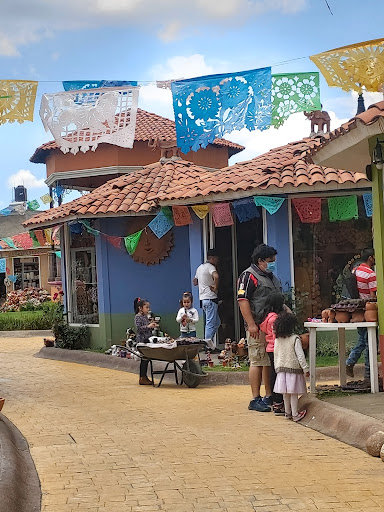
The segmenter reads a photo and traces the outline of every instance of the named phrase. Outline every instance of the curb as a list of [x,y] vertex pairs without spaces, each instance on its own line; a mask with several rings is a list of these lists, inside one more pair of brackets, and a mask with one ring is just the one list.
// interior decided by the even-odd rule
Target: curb
[[318,399],[310,395],[305,395],[300,398],[299,403],[300,409],[307,409],[307,413],[304,419],[300,423],[316,431],[367,452],[366,447],[366,442],[371,435],[379,431],[384,431],[384,423],[376,419],[365,415]]
[[27,442],[20,432],[4,415],[0,414],[0,489],[1,503],[0,510],[10,512],[39,512],[41,509],[41,490],[39,478],[32,458],[30,454],[29,447]]
[[52,335],[52,331],[50,330],[24,330],[6,331],[0,330],[0,337],[13,338],[17,338],[40,337],[51,337]]

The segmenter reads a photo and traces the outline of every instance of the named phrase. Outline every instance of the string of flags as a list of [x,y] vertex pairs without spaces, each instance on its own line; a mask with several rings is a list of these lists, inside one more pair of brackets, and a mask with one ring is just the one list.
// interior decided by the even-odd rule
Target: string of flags
[[52,189],[52,196],[48,193],[43,195],[38,199],[35,199],[21,203],[11,207],[0,210],[0,216],[8,216],[15,212],[21,215],[25,215],[26,210],[33,211],[38,211],[42,204],[46,205],[52,202],[56,202],[59,203],[70,190],[65,189],[59,185]]
[[59,232],[61,225],[57,225],[50,228],[31,230],[31,231],[22,233],[9,237],[0,238],[0,250],[15,249],[25,249],[25,250],[42,247],[46,247],[60,244]]
[[[260,217],[260,207],[264,208],[270,215],[274,215],[281,207],[285,201],[286,197],[266,196],[254,196],[227,202],[216,203],[209,205],[195,205],[191,206],[179,205],[161,208],[160,212],[142,229],[126,236],[113,236],[102,232],[92,226],[90,220],[82,219],[68,223],[72,234],[81,234],[84,228],[90,234],[103,237],[116,248],[120,249],[125,248],[130,255],[134,254],[143,232],[149,229],[160,239],[175,226],[185,226],[193,223],[190,208],[199,219],[204,219],[210,212],[215,228],[234,225],[234,213],[240,223]],[[329,221],[344,221],[358,218],[358,201],[356,195],[349,196],[331,197],[327,198]],[[322,218],[322,198],[312,197],[313,198],[292,199],[292,203],[302,223],[319,223]],[[362,196],[367,218],[372,216],[372,196],[369,192]]]

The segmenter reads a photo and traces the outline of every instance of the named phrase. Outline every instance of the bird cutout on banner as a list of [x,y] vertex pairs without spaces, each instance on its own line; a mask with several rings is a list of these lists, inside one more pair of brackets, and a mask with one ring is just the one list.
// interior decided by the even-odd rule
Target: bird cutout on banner
[[282,125],[288,118],[292,114],[298,112],[321,110],[319,76],[318,72],[312,73],[293,73],[272,75],[272,119],[271,124],[276,128]]
[[348,92],[353,91],[360,93],[364,90],[371,92],[384,92],[384,39],[376,39],[333,49],[325,52],[310,56],[310,58],[320,70],[329,86],[334,87],[338,87]]
[[206,217],[209,211],[209,206],[207,205],[195,205],[191,206],[192,209],[197,216],[198,218],[203,219]]
[[[50,130],[61,150],[65,153],[71,152],[76,155],[78,151],[86,152],[91,148],[94,152],[100,143],[107,143],[126,148],[133,148],[139,91],[139,87],[123,87],[109,91],[108,88],[66,92],[53,94],[44,94],[41,101],[40,114],[45,130]],[[77,97],[82,97],[80,104]]]
[[34,106],[35,104],[38,82],[34,81],[4,80],[0,80],[0,125],[8,122],[12,123],[15,122],[22,123],[25,121],[33,121]]
[[40,197],[40,199],[43,203],[44,204],[48,204],[52,202],[53,200],[53,199],[49,193],[47,193]]
[[211,75],[180,81],[176,81],[171,84],[175,117],[177,144],[183,153],[188,153],[191,149],[195,151],[205,147],[215,139],[233,131],[245,128],[252,130],[258,129],[263,130],[268,128],[271,123],[271,67],[228,74]]

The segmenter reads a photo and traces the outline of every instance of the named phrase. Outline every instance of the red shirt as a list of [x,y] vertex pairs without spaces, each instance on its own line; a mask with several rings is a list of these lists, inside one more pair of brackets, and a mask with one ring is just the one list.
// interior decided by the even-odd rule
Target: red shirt
[[355,272],[359,294],[361,299],[369,299],[371,296],[371,292],[377,292],[376,272],[368,265],[366,263],[362,263],[356,268]]

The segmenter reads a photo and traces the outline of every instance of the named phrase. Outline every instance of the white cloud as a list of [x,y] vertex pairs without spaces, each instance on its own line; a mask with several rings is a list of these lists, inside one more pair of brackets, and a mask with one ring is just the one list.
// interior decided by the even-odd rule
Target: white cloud
[[[80,0],[68,0],[64,3],[60,0],[13,0],[2,3],[0,22],[0,55],[11,57],[18,56],[20,47],[51,36],[56,31],[85,29],[103,26],[141,26],[151,32],[155,30],[163,41],[170,41],[182,34],[187,34],[190,29],[200,29],[204,25],[210,24],[222,28],[223,23],[240,25],[250,21],[269,11],[288,15],[304,9],[309,0],[221,0],[219,5],[209,0]],[[172,12],[172,19],[168,18]]]
[[8,177],[8,187],[11,188],[15,187],[19,185],[24,185],[28,189],[37,188],[41,188],[46,186],[44,180],[45,179],[40,179],[35,176],[30,170],[21,169]]

